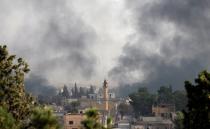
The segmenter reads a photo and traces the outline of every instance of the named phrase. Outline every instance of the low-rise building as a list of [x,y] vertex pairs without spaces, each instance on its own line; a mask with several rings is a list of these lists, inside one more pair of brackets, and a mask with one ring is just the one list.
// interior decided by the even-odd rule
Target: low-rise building
[[162,117],[166,119],[173,119],[173,114],[175,114],[175,105],[173,104],[161,104],[154,106],[153,104],[152,109],[152,114],[157,117]]
[[116,128],[121,129],[130,129],[130,122],[127,120],[121,120],[116,123]]
[[86,117],[82,114],[65,114],[64,117],[64,129],[81,129],[82,128],[82,124],[81,123],[85,118]]
[[136,121],[133,125],[132,123],[131,129],[173,129],[173,125],[172,121],[167,119],[163,119],[162,117],[141,117],[140,120]]

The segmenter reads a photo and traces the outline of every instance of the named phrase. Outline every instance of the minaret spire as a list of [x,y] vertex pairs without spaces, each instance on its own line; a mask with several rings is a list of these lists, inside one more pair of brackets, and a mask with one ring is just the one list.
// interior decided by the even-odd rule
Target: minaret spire
[[109,100],[108,95],[108,84],[107,80],[104,80],[103,86],[104,98],[104,110],[108,111],[108,98]]

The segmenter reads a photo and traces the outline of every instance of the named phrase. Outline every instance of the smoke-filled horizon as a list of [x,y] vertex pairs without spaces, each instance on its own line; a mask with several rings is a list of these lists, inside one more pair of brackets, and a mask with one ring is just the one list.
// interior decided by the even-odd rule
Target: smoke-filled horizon
[[201,70],[208,70],[210,65],[209,66],[210,59],[208,55],[210,54],[210,16],[210,1],[206,0],[199,1],[195,0],[169,0],[147,1],[144,3],[140,0],[127,1],[128,8],[132,11],[135,18],[134,27],[135,25],[136,32],[131,38],[129,43],[125,45],[122,53],[118,60],[118,64],[111,70],[110,75],[124,83],[128,80],[139,82],[139,78],[141,78],[141,83],[151,88],[156,88],[162,85],[172,85],[176,89],[183,89],[184,81],[187,80],[193,80]]
[[0,43],[7,45],[12,54],[15,54],[19,57],[23,57],[29,63],[31,70],[30,74],[27,78],[27,82],[40,84],[43,80],[51,85],[58,86],[76,82],[81,84],[102,86],[103,79],[108,79],[111,86],[115,86],[135,83],[139,83],[152,88],[156,88],[162,85],[171,85],[175,89],[183,89],[183,84],[184,80],[192,80],[202,70],[209,69],[210,63],[209,57],[210,49],[210,2],[206,0],[199,1],[197,0],[148,0],[144,1],[140,0],[94,0],[90,1],[82,0],[21,0],[17,1],[5,0],[0,0]]

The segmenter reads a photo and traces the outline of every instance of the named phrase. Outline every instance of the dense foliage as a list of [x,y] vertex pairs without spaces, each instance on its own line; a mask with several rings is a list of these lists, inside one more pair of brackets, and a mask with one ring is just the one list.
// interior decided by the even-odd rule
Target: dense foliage
[[47,107],[37,107],[33,110],[33,114],[32,112],[30,119],[31,120],[29,124],[28,128],[39,129],[59,129],[60,127],[57,121],[57,120],[56,116],[54,116],[51,109]]
[[131,100],[130,103],[132,105],[135,112],[136,117],[137,116],[144,115],[150,115],[151,113],[152,104],[154,103],[154,95],[150,94],[147,89],[148,88],[142,87],[144,88],[139,88],[138,92],[134,93],[130,95],[129,96]]
[[1,129],[17,129],[16,121],[15,120],[11,114],[6,111],[8,110],[3,109],[5,108],[0,107],[0,125]]
[[173,97],[176,110],[177,111],[181,111],[185,109],[186,109],[187,102],[187,98],[186,93],[185,91],[174,91],[173,93]]
[[83,126],[84,129],[112,129],[112,118],[110,117],[108,117],[106,122],[107,126],[108,127],[106,127],[100,123],[100,115],[98,110],[93,108],[88,110],[85,112],[86,119],[81,122]]
[[0,128],[3,129],[56,129],[59,127],[57,126],[58,122],[57,119],[53,116],[51,111],[42,109],[38,110],[38,108],[35,108],[35,103],[33,99],[30,95],[25,92],[24,81],[24,77],[25,75],[29,70],[27,63],[21,58],[17,59],[16,61],[15,56],[16,55],[9,55],[9,53],[6,46],[0,46]]
[[183,113],[179,111],[179,112],[176,113],[177,116],[176,117],[174,121],[174,127],[175,125],[174,129],[184,129],[183,121],[184,117]]
[[131,94],[129,96],[131,100],[130,103],[132,106],[134,110],[136,117],[140,116],[151,115],[152,109],[152,105],[163,104],[174,104],[176,108],[176,111],[181,111],[185,109],[186,107],[187,100],[185,91],[172,91],[172,89],[169,85],[169,87],[165,86],[161,86],[157,92],[157,94],[151,93],[148,91],[146,87],[140,87],[138,91]]
[[157,92],[158,92],[158,96],[157,103],[158,103],[173,104],[174,102],[173,98],[173,94],[172,87],[171,86],[167,87],[165,86],[161,86]]
[[99,122],[99,112],[95,109],[90,109],[85,112],[86,118],[86,119],[82,121],[83,128],[86,129],[102,129],[103,127]]
[[70,98],[70,95],[68,89],[66,85],[64,85],[63,90],[63,92],[61,93],[63,97],[68,98]]
[[185,82],[185,86],[187,93],[188,102],[187,106],[187,110],[184,111],[184,128],[187,129],[209,129],[210,127],[210,73],[206,72],[208,71],[202,71],[195,80],[195,84],[193,84],[188,81]]
[[120,103],[117,108],[117,109],[121,116],[121,118],[122,120],[124,116],[127,115],[132,115],[132,112],[133,110],[130,104],[124,103]]
[[2,105],[5,109],[9,111],[16,120],[23,120],[27,117],[30,112],[30,111],[32,104],[32,97],[25,93],[24,84],[24,76],[29,70],[27,63],[21,58],[15,60],[15,55],[9,55],[8,51],[6,46],[0,46],[0,105]]
[[79,106],[80,108],[80,102],[78,101],[72,101],[72,102],[65,105],[64,106],[65,111],[66,111],[70,113],[77,113],[78,111]]

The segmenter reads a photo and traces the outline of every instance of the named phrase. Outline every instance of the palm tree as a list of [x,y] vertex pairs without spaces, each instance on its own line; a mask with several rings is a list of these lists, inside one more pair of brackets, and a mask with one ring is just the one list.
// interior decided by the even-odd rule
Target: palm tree
[[103,129],[103,127],[99,122],[99,111],[98,113],[97,109],[89,109],[89,110],[85,112],[86,119],[83,121],[82,120],[82,124],[84,128],[85,129]]

